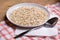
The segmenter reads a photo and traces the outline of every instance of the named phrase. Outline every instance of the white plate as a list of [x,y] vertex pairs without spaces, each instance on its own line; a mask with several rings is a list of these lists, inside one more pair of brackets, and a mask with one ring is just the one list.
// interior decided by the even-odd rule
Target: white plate
[[[14,24],[16,25],[9,17],[9,16],[11,13],[13,11],[18,8],[25,6],[32,6],[44,9],[44,11],[45,9],[48,15],[47,19],[46,20],[43,24],[46,23],[46,22],[49,18],[50,14],[49,16],[49,11],[44,7],[38,4],[32,3],[20,3],[22,4],[17,4],[13,6],[8,9],[6,15],[9,21]],[[25,26],[21,26],[19,27],[23,27]],[[18,24],[17,26],[19,26]],[[33,27],[35,27],[34,25]],[[39,25],[38,24],[38,26],[39,26]],[[30,25],[30,27],[31,27],[31,26]]]

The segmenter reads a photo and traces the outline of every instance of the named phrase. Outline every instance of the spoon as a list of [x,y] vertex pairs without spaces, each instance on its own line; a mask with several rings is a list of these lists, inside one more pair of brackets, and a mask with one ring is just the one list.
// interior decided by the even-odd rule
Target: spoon
[[51,28],[55,26],[58,20],[58,18],[56,17],[54,17],[50,19],[42,26],[46,27]]
[[[58,18],[56,17],[54,17],[50,19],[44,24],[42,26],[49,28],[51,28],[55,26],[58,20]],[[40,28],[42,27],[37,27],[30,29],[14,37],[15,38],[21,37],[27,33],[32,30],[35,30]]]

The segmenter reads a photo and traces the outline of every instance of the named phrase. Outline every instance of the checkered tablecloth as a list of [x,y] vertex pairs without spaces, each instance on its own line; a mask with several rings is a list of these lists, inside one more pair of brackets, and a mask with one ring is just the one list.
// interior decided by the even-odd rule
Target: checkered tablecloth
[[[1,39],[0,40],[4,39],[2,40],[60,40],[60,7],[58,5],[57,7],[55,3],[54,5],[49,5],[45,7],[50,11],[51,14],[56,14],[57,15],[59,19],[57,25],[56,23],[56,27],[58,27],[58,35],[57,36],[53,36],[49,37],[48,36],[38,37],[28,37],[24,36],[17,39],[12,38],[14,37],[14,34],[15,30],[11,27],[13,26],[8,26],[5,22],[5,21],[0,22],[0,38],[3,38]],[[11,24],[10,23],[10,25],[11,25]]]

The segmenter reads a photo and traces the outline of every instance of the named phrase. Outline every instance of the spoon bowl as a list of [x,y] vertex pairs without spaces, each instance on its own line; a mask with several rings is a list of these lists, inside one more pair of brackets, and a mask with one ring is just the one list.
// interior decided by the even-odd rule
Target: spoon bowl
[[58,20],[58,18],[56,17],[54,17],[50,19],[43,25],[46,27],[50,27],[48,28],[52,27],[51,28],[55,26]]

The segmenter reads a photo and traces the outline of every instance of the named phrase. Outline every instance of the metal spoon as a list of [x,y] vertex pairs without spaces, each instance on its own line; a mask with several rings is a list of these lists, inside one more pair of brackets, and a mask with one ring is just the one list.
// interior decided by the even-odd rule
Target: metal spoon
[[44,27],[47,27],[51,28],[55,26],[58,20],[58,18],[56,17],[54,17],[50,19],[44,24]]
[[[44,24],[42,26],[46,27],[51,28],[55,26],[58,20],[58,18],[56,17],[54,17],[50,19]],[[33,30],[39,29],[41,27],[36,27],[31,29],[30,29],[14,37],[15,38],[21,37],[30,31]]]

